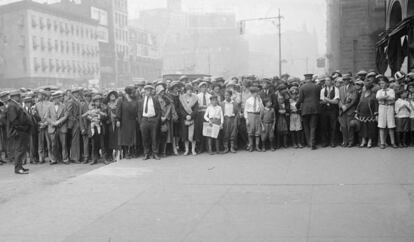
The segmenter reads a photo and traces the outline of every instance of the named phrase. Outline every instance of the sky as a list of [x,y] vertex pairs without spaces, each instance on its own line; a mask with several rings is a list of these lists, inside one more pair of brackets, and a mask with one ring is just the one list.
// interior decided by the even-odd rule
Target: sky
[[[184,11],[195,12],[231,12],[236,14],[236,20],[252,18],[269,17],[277,16],[279,7],[283,18],[282,22],[282,32],[292,30],[301,30],[306,27],[308,31],[317,33],[318,38],[320,54],[324,54],[326,50],[326,0],[182,0],[183,7]],[[130,18],[138,18],[140,10],[156,8],[164,8],[167,4],[167,0],[128,0]],[[251,22],[246,25],[246,34],[261,34],[276,33],[276,28],[271,21],[262,21],[260,22]]]

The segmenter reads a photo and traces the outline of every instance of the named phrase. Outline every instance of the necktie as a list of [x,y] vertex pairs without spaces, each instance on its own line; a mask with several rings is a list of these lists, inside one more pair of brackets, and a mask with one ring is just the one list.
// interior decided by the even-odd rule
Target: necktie
[[148,107],[149,97],[146,98],[145,111],[144,111],[147,115],[148,111]]
[[206,106],[206,96],[204,92],[203,95],[203,106]]
[[253,108],[253,112],[256,112],[256,104],[257,106],[256,98],[254,98]]

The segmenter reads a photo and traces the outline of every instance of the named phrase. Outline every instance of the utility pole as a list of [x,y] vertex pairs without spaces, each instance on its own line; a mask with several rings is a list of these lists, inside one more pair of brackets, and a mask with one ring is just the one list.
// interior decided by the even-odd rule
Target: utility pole
[[239,25],[240,30],[240,34],[243,35],[245,32],[245,27],[246,22],[254,21],[273,20],[273,21],[277,19],[278,21],[277,28],[278,26],[278,31],[279,47],[278,45],[279,51],[279,78],[282,74],[282,58],[281,33],[281,19],[283,19],[283,15],[282,17],[280,13],[280,8],[278,11],[278,16],[274,17],[257,18],[247,19],[240,20]]
[[278,28],[279,44],[279,77],[281,77],[282,73],[282,53],[281,40],[282,42],[281,33],[281,20],[283,17],[280,13],[280,9],[278,9],[278,17],[277,15],[278,23]]

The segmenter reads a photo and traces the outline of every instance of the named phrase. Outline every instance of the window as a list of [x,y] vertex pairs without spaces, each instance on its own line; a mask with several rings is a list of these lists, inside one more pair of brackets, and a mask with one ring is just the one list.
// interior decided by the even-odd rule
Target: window
[[41,44],[40,42],[41,48],[43,51],[46,47],[46,44],[44,39],[42,36],[41,40]]
[[60,43],[61,47],[61,52],[63,53],[65,49],[64,42],[65,41],[61,41]]
[[54,64],[54,60],[53,59],[49,59],[49,67],[50,71],[53,71],[55,66]]
[[39,22],[40,29],[43,29],[45,27],[45,23],[43,17],[40,17]]
[[43,57],[41,60],[41,65],[43,73],[44,72],[46,71],[48,67],[45,59]]
[[67,68],[66,69],[65,61],[63,60],[61,60],[61,68],[62,72],[65,72]]
[[25,73],[27,70],[27,65],[26,58],[22,58],[22,68]]
[[55,40],[55,51],[57,52],[59,49],[59,41],[57,40]]
[[76,52],[76,45],[73,41],[72,43],[72,54],[74,55]]
[[31,18],[32,27],[35,28],[37,27],[37,21],[36,16],[33,15]]
[[50,30],[52,26],[51,20],[48,18],[46,22],[47,22],[47,29]]
[[70,46],[69,45],[69,41],[66,41],[66,53],[69,53]]
[[51,51],[53,50],[53,44],[51,39],[49,37],[48,42],[48,50]]
[[39,58],[34,57],[33,60],[33,68],[36,73],[40,67],[40,65],[38,59]]
[[55,19],[54,21],[54,25],[53,23],[54,27],[54,31],[57,32],[58,32],[58,30],[59,26],[57,21]]
[[38,45],[38,40],[36,36],[32,36],[32,41],[33,49],[36,50],[39,44]]
[[20,15],[18,22],[17,21],[18,26],[23,27],[24,27],[25,23],[25,16],[24,15]]
[[21,35],[20,38],[19,46],[22,48],[25,48],[25,44],[26,40],[25,42],[25,36],[23,35]]
[[59,72],[61,68],[60,63],[58,59],[55,59],[56,72]]

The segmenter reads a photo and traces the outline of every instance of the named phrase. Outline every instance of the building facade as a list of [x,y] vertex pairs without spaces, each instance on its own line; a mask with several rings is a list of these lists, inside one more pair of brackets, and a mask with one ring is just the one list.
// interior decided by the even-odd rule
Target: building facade
[[378,70],[382,73],[393,74],[398,71],[411,72],[414,68],[414,2],[411,0],[386,0],[386,13],[385,17],[386,25],[377,43],[377,54],[376,58]]
[[46,84],[55,84],[61,86],[70,86],[74,84],[79,84],[92,79],[99,79],[100,71],[99,45],[97,35],[97,22],[86,18],[53,9],[49,6],[30,1],[23,1],[5,5],[0,8],[0,34],[1,38],[0,47],[1,78],[0,87],[33,87]]
[[98,36],[100,51],[101,72],[100,75],[101,77],[100,82],[103,87],[112,87],[124,84],[129,82],[129,56],[128,21],[128,7],[127,0],[60,0],[55,3],[50,5],[56,9],[80,15],[98,22]]
[[248,64],[248,44],[240,36],[234,14],[226,13],[194,13],[182,11],[180,0],[169,0],[167,3],[167,8],[154,9],[141,11],[139,19],[131,21],[132,26],[141,28],[153,31],[158,37],[160,45],[160,51],[163,61],[163,74],[184,73],[190,74],[199,73],[228,77],[245,72]]
[[130,74],[132,80],[154,80],[160,78],[162,74],[162,60],[160,56],[159,46],[157,37],[154,33],[138,28],[129,27],[129,36],[130,44],[129,42],[130,54]]
[[343,72],[356,72],[361,69],[375,69],[376,64],[375,59],[375,47],[378,36],[385,26],[384,16],[385,16],[385,0],[367,0],[363,1],[357,0],[327,0],[327,51],[328,67],[329,73],[339,69]]

